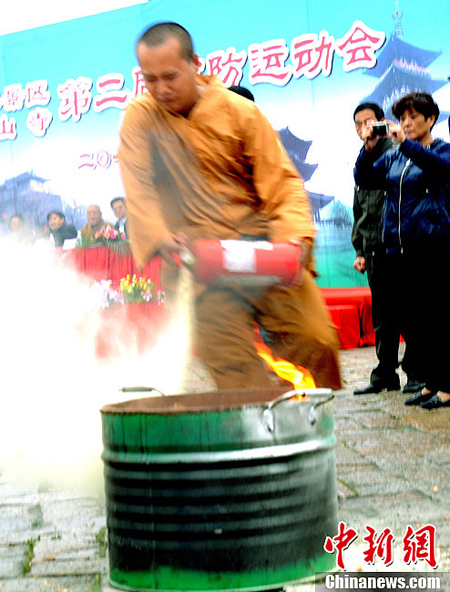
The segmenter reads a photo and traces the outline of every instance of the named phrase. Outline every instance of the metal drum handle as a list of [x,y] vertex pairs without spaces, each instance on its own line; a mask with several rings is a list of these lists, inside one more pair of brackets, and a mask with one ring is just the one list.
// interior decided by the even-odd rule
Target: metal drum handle
[[158,389],[153,387],[140,386],[136,386],[134,387],[123,387],[119,390],[120,392],[129,393],[150,392],[154,391],[158,393],[162,396],[165,396],[165,393],[164,393]]
[[[309,396],[307,391],[290,390],[271,401],[263,411],[261,415],[261,421],[265,429],[272,433],[275,431],[275,420],[273,410],[275,406],[290,400],[301,395]],[[334,395],[330,389],[314,389],[314,395],[323,395],[328,397],[316,403],[312,403],[308,411],[307,419],[312,426],[317,422],[317,415],[316,408],[328,402],[334,398]]]

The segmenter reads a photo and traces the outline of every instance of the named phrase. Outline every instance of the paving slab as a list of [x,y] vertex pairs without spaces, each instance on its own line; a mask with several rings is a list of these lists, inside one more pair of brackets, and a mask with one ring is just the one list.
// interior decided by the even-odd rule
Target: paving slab
[[[430,412],[404,405],[405,395],[399,391],[354,397],[352,389],[365,385],[376,360],[374,348],[341,351],[342,368],[345,388],[335,394],[334,407],[339,518],[363,536],[367,524],[379,531],[389,527],[399,543],[409,523],[416,529],[425,524],[435,525],[439,559],[439,571],[450,571],[450,456],[450,408]],[[11,479],[6,470],[0,476],[0,592],[118,592],[108,582],[108,562],[104,543],[106,524],[105,500],[103,496],[84,487],[66,487],[56,483],[43,484]],[[214,386],[206,370],[196,358],[191,358],[182,392],[196,392],[212,390]],[[285,585],[285,592],[312,592],[315,584]],[[427,567],[423,561],[411,568],[420,571]],[[359,560],[358,569],[371,570]],[[358,543],[352,556],[357,555],[362,546]],[[407,379],[401,372],[401,381],[404,385]],[[376,565],[375,571],[384,567]]]

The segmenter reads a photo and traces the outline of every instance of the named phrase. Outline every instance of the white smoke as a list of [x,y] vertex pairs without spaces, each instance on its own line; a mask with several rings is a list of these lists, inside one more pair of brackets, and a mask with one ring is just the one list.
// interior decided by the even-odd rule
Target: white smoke
[[[0,468],[5,467],[19,477],[76,483],[95,476],[102,485],[102,470],[100,458],[102,448],[100,408],[104,405],[140,396],[124,394],[118,390],[124,386],[149,386],[167,394],[180,393],[189,345],[189,308],[183,303],[166,332],[160,336],[152,350],[141,356],[128,337],[126,349],[119,348],[126,329],[122,320],[116,327],[110,315],[105,326],[105,314],[97,305],[89,280],[63,264],[62,257],[43,245],[24,246],[3,240],[0,244],[0,311],[2,315],[0,345],[1,376],[0,417]],[[108,338],[121,353],[113,359],[97,359],[98,334],[105,331]]]

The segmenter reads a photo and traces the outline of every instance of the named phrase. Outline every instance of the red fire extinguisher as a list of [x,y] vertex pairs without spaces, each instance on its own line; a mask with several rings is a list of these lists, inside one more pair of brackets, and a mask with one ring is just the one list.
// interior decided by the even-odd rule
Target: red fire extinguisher
[[301,267],[300,260],[301,250],[299,246],[289,243],[273,243],[265,240],[257,241],[235,240],[196,240],[192,249],[192,257],[187,256],[181,257],[185,264],[192,268],[195,279],[199,282],[209,284],[243,283],[249,285],[265,286],[276,284],[289,285],[293,282]]

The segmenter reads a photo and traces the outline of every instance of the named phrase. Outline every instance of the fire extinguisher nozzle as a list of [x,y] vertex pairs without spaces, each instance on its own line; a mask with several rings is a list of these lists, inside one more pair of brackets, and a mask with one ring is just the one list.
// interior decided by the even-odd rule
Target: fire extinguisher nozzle
[[191,252],[187,250],[182,250],[184,251],[180,251],[179,255],[182,262],[186,267],[192,270],[195,266],[196,260],[194,256]]

